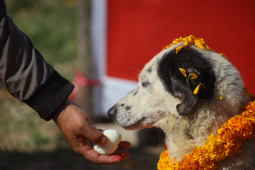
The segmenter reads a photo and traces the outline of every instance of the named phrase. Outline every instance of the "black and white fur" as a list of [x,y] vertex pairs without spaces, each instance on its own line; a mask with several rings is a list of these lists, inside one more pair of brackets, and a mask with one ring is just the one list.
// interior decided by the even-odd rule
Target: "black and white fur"
[[[245,92],[241,76],[235,67],[229,61],[218,54],[210,50],[203,50],[193,45],[184,48],[176,54],[175,49],[184,43],[180,43],[174,45],[158,54],[149,62],[145,66],[139,75],[139,81],[138,86],[120,100],[108,111],[108,115],[114,119],[115,123],[129,130],[144,128],[157,127],[162,129],[166,135],[165,143],[166,143],[171,161],[176,157],[179,163],[185,154],[189,154],[198,145],[203,146],[210,134],[217,135],[217,129],[230,118],[239,113],[241,106],[245,104],[249,101],[249,97]],[[242,143],[242,152],[217,163],[218,169],[241,170],[248,169],[252,169],[255,162],[255,140],[253,139]],[[198,75],[197,79],[189,79],[188,83],[179,68],[184,68],[187,74],[194,73]],[[197,94],[193,94],[194,89],[201,83],[204,84],[200,88]],[[223,99],[218,99],[220,94]]]

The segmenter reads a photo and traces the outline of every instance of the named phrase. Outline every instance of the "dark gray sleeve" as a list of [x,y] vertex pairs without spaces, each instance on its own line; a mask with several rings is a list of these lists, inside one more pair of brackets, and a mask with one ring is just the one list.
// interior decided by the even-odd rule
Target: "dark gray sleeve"
[[36,111],[38,112],[41,118],[48,120],[54,115],[54,111],[68,98],[73,89],[73,85],[65,79],[60,76],[54,69],[53,67],[46,62],[40,53],[36,50],[31,41],[23,32],[18,29],[11,19],[6,13],[6,5],[4,0],[0,0],[0,82],[4,84],[9,93],[19,100],[26,103]]

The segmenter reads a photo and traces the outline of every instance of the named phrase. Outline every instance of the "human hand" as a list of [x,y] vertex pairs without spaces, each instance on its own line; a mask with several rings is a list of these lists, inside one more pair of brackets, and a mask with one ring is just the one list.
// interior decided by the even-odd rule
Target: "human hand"
[[[80,155],[97,164],[112,164],[120,162],[125,159],[130,155],[127,151],[122,151],[115,153],[111,155],[102,155],[96,152],[93,148],[91,143],[98,144],[102,145],[106,143],[107,139],[102,132],[98,130],[92,125],[88,116],[82,108],[77,104],[73,101],[68,98],[58,111],[58,112],[53,118],[53,119],[60,129],[65,139],[75,152]],[[123,141],[118,145],[118,150],[129,148],[131,145],[129,142]]]

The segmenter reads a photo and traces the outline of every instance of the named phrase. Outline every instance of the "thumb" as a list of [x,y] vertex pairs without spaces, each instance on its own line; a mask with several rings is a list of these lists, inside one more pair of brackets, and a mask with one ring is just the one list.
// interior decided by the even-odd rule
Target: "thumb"
[[107,138],[101,131],[97,130],[94,126],[89,123],[87,127],[86,128],[85,137],[93,143],[96,144],[102,145],[106,143],[107,142]]

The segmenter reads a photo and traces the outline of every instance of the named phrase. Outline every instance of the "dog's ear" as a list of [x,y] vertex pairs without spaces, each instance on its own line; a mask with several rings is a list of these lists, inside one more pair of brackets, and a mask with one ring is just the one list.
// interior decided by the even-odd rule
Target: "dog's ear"
[[183,116],[188,114],[195,105],[197,102],[197,96],[193,94],[191,89],[183,82],[178,80],[174,77],[171,77],[173,92],[174,92],[174,96],[179,98],[182,102],[176,106],[176,108],[179,113],[179,115]]
[[175,50],[171,51],[163,56],[162,60],[160,61],[158,70],[158,74],[166,90],[176,97],[180,99],[182,102],[176,106],[179,114],[183,116],[188,114],[196,104],[200,100],[207,100],[211,99],[214,95],[214,93],[216,78],[210,62],[203,58],[202,54],[200,54],[193,49],[188,48],[184,48],[176,54]]
[[183,102],[177,105],[177,110],[179,114],[183,116],[188,114],[192,109],[194,107],[198,100],[209,100],[214,94],[214,89],[215,77],[213,72],[210,67],[204,67],[204,64],[202,67],[198,65],[194,65],[191,67],[190,63],[183,63],[181,66],[185,68],[179,68],[179,73],[178,71],[175,75],[171,75],[171,72],[169,72],[171,79],[174,96],[179,98]]

